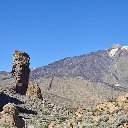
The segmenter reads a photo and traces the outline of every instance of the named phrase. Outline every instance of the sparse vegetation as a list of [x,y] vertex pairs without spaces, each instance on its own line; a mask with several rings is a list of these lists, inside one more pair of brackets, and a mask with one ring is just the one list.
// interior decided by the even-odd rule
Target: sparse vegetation
[[[6,128],[10,127],[7,123],[9,118],[9,123],[12,123],[14,126],[17,120],[22,120],[24,127],[20,127],[22,128],[32,126],[32,128],[128,128],[128,97],[127,78],[128,74],[126,68],[127,70],[127,60],[125,56],[123,56],[126,51],[122,51],[119,56],[115,57],[116,53],[111,52],[111,57],[110,54],[111,49],[89,54],[78,57],[69,58],[53,63],[50,65],[37,69],[32,70],[30,79],[32,84],[27,90],[27,96],[16,93],[13,85],[15,84],[14,79],[9,73],[3,72],[0,73],[0,111],[0,126]],[[120,68],[113,69],[115,65]],[[20,82],[18,83],[20,88]],[[115,83],[121,83],[121,85]],[[126,72],[121,72],[126,70]],[[127,94],[122,94],[124,92]],[[38,86],[35,85],[38,83]],[[13,107],[9,107],[9,105]],[[19,90],[16,91],[19,92]]]

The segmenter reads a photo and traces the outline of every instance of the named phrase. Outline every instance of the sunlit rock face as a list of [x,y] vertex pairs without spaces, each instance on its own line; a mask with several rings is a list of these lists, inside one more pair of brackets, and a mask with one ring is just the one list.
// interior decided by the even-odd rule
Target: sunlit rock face
[[9,103],[7,104],[3,107],[3,111],[1,112],[0,113],[0,125],[7,126],[5,127],[12,128],[24,128],[25,127],[25,123],[23,119],[19,116],[19,112],[17,108],[16,108],[14,104]]
[[37,98],[42,99],[41,89],[40,88],[38,84],[29,83],[28,86],[26,93],[26,96],[28,96],[32,98]]
[[27,53],[19,51],[15,51],[13,55],[13,62],[12,71],[12,75],[15,76],[16,80],[15,79],[16,85],[16,92],[17,92],[23,95],[25,94],[28,86],[29,76],[30,71],[29,66],[30,62],[29,64],[30,59],[29,55]]
[[123,110],[127,113],[128,113],[128,93],[127,93],[123,95],[122,95],[117,98],[117,101],[120,107],[122,107]]

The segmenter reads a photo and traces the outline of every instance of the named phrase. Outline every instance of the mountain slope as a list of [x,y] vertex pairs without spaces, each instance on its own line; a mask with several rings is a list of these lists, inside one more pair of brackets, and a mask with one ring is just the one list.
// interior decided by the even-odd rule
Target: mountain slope
[[117,84],[126,87],[128,87],[127,85],[128,77],[128,48],[124,46],[114,45],[112,47],[106,50],[102,50],[100,51],[82,55],[80,56],[71,57],[60,60],[43,67],[37,68],[31,71],[31,79],[35,79],[43,76],[47,77],[60,76],[77,77],[80,77],[85,79],[90,80],[94,82],[98,82],[110,84]]
[[[102,73],[102,72],[103,71],[98,69],[101,68],[99,69],[103,68],[104,70],[108,69],[109,63],[106,62],[111,62],[110,61],[109,57],[106,52],[107,51],[97,51],[99,52],[87,54],[75,57],[70,58],[66,58],[48,65],[49,66],[43,66],[45,67],[38,68],[32,71],[32,76],[38,77],[43,76],[61,76],[79,77],[81,77],[93,80],[96,79],[98,80]],[[99,63],[103,63],[102,67],[100,67],[98,66],[102,65]],[[97,78],[96,76],[95,74],[97,74]],[[106,60],[107,58],[107,61]]]
[[[124,46],[117,45],[113,45],[112,47],[106,50],[102,50],[100,51],[82,55],[73,57],[66,58],[59,61],[57,61],[46,66],[40,67],[41,68],[32,69],[30,75],[30,81],[37,83],[40,85],[42,91],[43,97],[49,98],[57,104],[66,106],[70,107],[89,106],[108,99],[109,98],[113,98],[117,97],[120,93],[123,93],[128,92],[128,57],[128,47]],[[5,72],[1,72],[0,75],[0,86],[9,87],[15,86],[15,82],[14,77],[12,77],[10,73]]]
[[58,77],[52,77],[47,78],[43,77],[35,81],[35,82],[39,84],[41,88],[43,97],[50,99],[55,103],[61,106],[65,106],[70,108],[83,107],[81,106],[87,107],[92,106],[102,101],[107,101],[108,99],[112,99],[117,97],[119,95],[128,91],[126,88],[120,87],[119,88],[113,85],[107,85],[95,82],[88,81],[80,78]]

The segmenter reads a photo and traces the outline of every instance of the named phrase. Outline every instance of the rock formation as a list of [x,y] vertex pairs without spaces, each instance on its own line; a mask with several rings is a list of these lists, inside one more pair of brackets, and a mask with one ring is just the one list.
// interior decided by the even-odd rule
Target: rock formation
[[19,113],[17,109],[13,104],[9,103],[7,104],[3,107],[3,110],[0,114],[0,124],[7,127],[12,128],[16,127],[17,128],[24,128],[25,126],[25,124],[23,120],[21,120],[23,119],[18,116]]
[[16,77],[16,92],[17,92],[23,95],[25,94],[28,86],[29,75],[30,71],[29,66],[30,62],[29,64],[30,59],[29,55],[27,53],[19,51],[15,51],[13,55],[13,64],[12,71],[12,75]]
[[120,107],[122,107],[123,110],[127,113],[128,113],[128,93],[127,93],[123,95],[122,95],[117,98],[117,101]]
[[100,103],[96,105],[96,109],[101,112],[104,112],[102,111],[109,113],[113,113],[116,109],[116,105],[114,103],[110,102],[102,102],[104,103]]
[[30,83],[29,82],[26,94],[26,96],[30,96],[29,97],[42,99],[42,96],[40,86],[39,88],[38,84],[34,84]]

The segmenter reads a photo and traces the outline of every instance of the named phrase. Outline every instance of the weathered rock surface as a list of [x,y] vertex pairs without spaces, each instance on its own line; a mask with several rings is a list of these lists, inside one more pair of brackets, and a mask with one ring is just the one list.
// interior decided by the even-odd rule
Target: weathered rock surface
[[27,53],[19,51],[15,51],[13,55],[13,64],[12,71],[12,75],[15,76],[16,80],[16,91],[21,94],[25,94],[28,86],[29,76],[30,71],[29,66],[30,57],[29,56]]
[[14,127],[19,128],[25,128],[25,124],[24,120],[20,117],[18,115],[19,113],[17,109],[13,104],[9,103],[7,104],[3,107],[3,110],[0,114],[0,124],[4,127],[5,126],[11,128],[16,128]]
[[42,99],[41,89],[40,88],[38,84],[29,83],[28,86],[26,93],[26,96],[30,96],[29,97]]
[[96,109],[101,112],[113,113],[116,109],[116,105],[114,103],[110,102],[102,102],[104,103],[100,103],[96,105]]
[[122,95],[117,98],[117,101],[120,107],[122,107],[122,108],[128,115],[128,93],[127,93],[123,95]]

